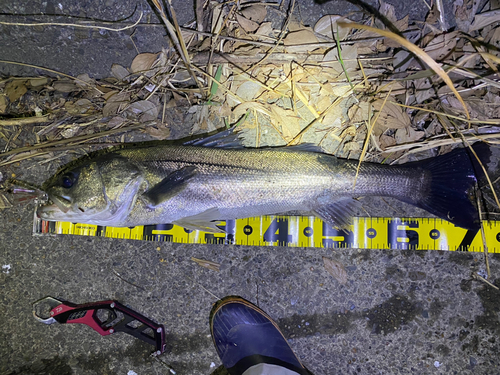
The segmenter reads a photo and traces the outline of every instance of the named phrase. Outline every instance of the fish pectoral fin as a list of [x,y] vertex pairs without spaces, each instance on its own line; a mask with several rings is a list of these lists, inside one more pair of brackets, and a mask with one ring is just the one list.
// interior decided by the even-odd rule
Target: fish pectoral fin
[[216,233],[224,233],[224,231],[217,227],[217,223],[221,221],[220,218],[220,214],[218,208],[211,208],[197,215],[182,218],[173,222],[173,224],[189,229],[195,230],[199,230],[207,232]]
[[186,187],[189,180],[195,176],[197,172],[195,166],[187,166],[170,174],[150,189],[143,193],[142,197],[147,201],[150,207],[155,207],[171,198],[182,191]]
[[334,227],[342,229],[348,229],[352,222],[352,218],[354,215],[356,210],[360,204],[357,200],[350,198],[346,198],[335,201],[327,206],[323,206],[313,210],[313,212],[315,215]]

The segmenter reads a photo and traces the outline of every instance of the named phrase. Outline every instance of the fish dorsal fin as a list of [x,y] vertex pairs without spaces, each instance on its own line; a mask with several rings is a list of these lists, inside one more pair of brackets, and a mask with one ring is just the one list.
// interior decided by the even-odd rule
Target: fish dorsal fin
[[215,148],[234,149],[240,149],[245,148],[243,144],[241,139],[239,138],[239,134],[234,132],[234,127],[229,129],[215,134],[207,137],[202,138],[189,141],[184,143],[185,146],[211,147]]
[[[230,149],[241,149],[248,148],[243,145],[242,140],[239,136],[239,133],[234,132],[234,127],[210,136],[185,142],[184,145],[189,146],[208,147]],[[278,149],[284,151],[309,152],[324,153],[321,147],[312,143],[301,143],[303,144],[288,146],[264,147],[261,149]]]
[[150,189],[143,193],[143,197],[148,203],[149,207],[154,207],[180,193],[187,185],[190,179],[194,177],[197,172],[196,167],[192,166],[187,166],[170,174]]
[[351,198],[344,198],[335,201],[329,205],[323,206],[314,210],[314,214],[326,222],[334,227],[342,229],[348,229],[352,222],[352,218],[355,214],[356,210],[360,204],[358,201]]

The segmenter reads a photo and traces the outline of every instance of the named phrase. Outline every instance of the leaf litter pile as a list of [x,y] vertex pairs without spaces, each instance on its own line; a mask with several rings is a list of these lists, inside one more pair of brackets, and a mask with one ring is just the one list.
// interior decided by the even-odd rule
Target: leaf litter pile
[[[341,157],[373,162],[400,163],[439,155],[460,144],[470,145],[478,139],[495,145],[500,140],[500,83],[497,76],[500,63],[500,9],[488,1],[479,8],[479,2],[456,0],[454,6],[454,19],[447,19],[438,0],[428,5],[429,11],[425,21],[415,22],[408,17],[397,19],[392,5],[379,1],[378,16],[361,11],[346,15],[325,15],[312,26],[302,24],[294,0],[284,8],[283,3],[197,1],[196,21],[184,27],[178,25],[174,9],[168,3],[152,0],[172,43],[160,52],[138,54],[129,68],[114,64],[109,78],[97,80],[86,74],[73,77],[58,73],[49,77],[9,77],[0,80],[0,167],[45,163],[57,164],[99,148],[135,141],[176,139],[236,125],[245,145],[252,147],[291,145],[308,142],[320,145],[325,152]],[[4,195],[0,201],[0,207],[8,207],[14,198]],[[13,176],[4,172],[3,181]]]

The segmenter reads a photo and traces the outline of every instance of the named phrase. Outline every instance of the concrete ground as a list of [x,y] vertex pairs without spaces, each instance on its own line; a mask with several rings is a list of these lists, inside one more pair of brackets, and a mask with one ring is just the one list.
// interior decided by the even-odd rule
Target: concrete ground
[[[176,374],[209,374],[221,363],[211,342],[208,317],[212,304],[224,295],[239,295],[257,304],[275,318],[297,354],[315,374],[500,374],[500,292],[469,278],[472,272],[485,273],[483,254],[461,252],[298,248],[171,244],[70,236],[32,237],[33,204],[2,211],[0,215],[0,291],[2,319],[0,323],[0,374],[169,374],[171,367]],[[32,29],[0,26],[0,58],[39,65],[74,75],[86,72],[95,77],[107,76],[112,63],[128,65],[137,52],[127,33],[103,34],[91,32],[85,35],[71,29],[59,28]],[[102,337],[86,326],[56,324],[48,326],[38,322],[32,317],[32,302],[48,295],[78,303],[115,299],[165,326],[167,331],[167,352],[158,358],[149,357],[153,347],[125,334]],[[131,14],[135,6],[149,12],[147,3],[127,1],[99,0],[21,3],[11,0],[3,1],[3,13],[61,13],[117,20]],[[5,177],[14,173],[20,179],[40,183],[54,171],[57,165],[37,165],[35,169],[28,162],[0,170]],[[141,52],[157,52],[165,42],[162,28],[138,28],[132,38]],[[321,5],[300,1],[303,19],[312,20],[329,13],[348,13],[355,5],[337,1]],[[344,264],[348,274],[347,284],[341,284],[324,270],[322,259],[324,255]],[[1,74],[37,75],[41,72],[0,63]],[[490,255],[492,282],[500,287],[500,255]],[[191,256],[221,263],[220,272],[208,270],[191,261]],[[177,12],[189,22],[191,7]],[[405,6],[400,1],[398,11],[405,16]],[[14,17],[1,16],[1,20],[13,21]],[[420,14],[412,8],[412,16]]]

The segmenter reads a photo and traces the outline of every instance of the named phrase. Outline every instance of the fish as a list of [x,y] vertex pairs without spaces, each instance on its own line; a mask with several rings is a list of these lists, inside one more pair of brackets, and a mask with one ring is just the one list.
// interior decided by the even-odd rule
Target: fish
[[425,160],[398,165],[388,165],[365,162],[360,164],[358,173],[358,161],[337,158],[310,144],[284,147],[247,148],[242,146],[237,134],[231,130],[181,145],[144,144],[110,150],[78,160],[65,166],[43,184],[43,190],[47,193],[48,201],[37,209],[38,218],[49,221],[64,221],[103,226],[126,227],[171,223],[187,228],[215,232],[221,231],[217,225],[220,221],[292,212],[309,212],[337,228],[347,228],[359,204],[358,197],[373,196],[392,197],[423,209],[462,228],[479,229],[479,217],[474,198],[477,167],[466,149],[457,149],[447,154]]

